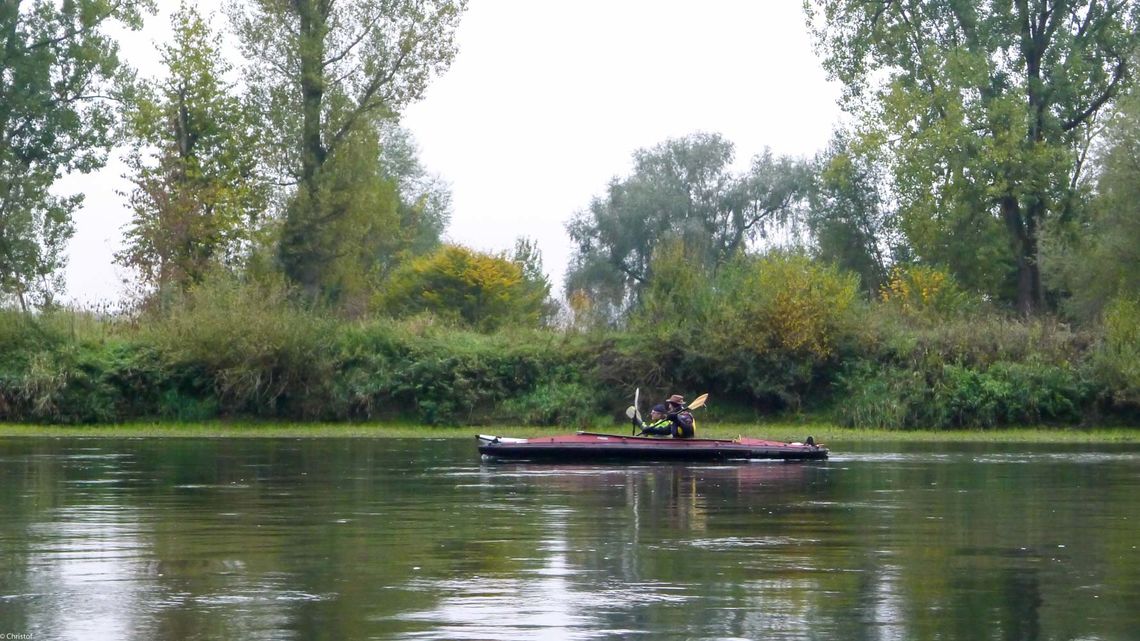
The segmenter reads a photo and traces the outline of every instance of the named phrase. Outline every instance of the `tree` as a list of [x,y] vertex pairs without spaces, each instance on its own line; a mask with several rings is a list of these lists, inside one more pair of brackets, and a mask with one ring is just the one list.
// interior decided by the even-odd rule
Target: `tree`
[[407,316],[426,312],[453,319],[481,331],[493,331],[502,327],[538,327],[547,315],[545,290],[539,284],[528,279],[524,266],[502,255],[498,256],[474,251],[457,245],[444,245],[434,253],[411,260],[397,269],[388,282],[380,303],[384,309],[396,316]]
[[807,223],[815,244],[818,257],[859,275],[865,292],[873,299],[886,282],[889,263],[905,251],[897,234],[894,212],[888,208],[883,162],[853,146],[845,134],[839,133],[833,139],[828,149],[817,157],[814,189],[811,194]]
[[1095,189],[1088,217],[1080,219],[1050,237],[1045,266],[1063,285],[1067,293],[1065,309],[1081,320],[1095,320],[1114,297],[1140,300],[1140,88],[1133,86],[1130,92],[1119,99],[1115,112],[1104,122],[1104,146],[1094,159]]
[[567,293],[586,291],[596,302],[609,307],[611,319],[629,309],[652,278],[652,256],[657,245],[665,239],[679,239],[700,267],[713,271],[769,231],[788,221],[807,193],[810,173],[806,164],[787,157],[774,157],[768,150],[754,158],[750,171],[739,175],[731,171],[735,145],[716,134],[695,134],[679,139],[671,139],[651,149],[635,151],[633,174],[624,180],[612,179],[604,198],[594,198],[586,211],[578,213],[566,226],[575,248],[567,276]]
[[403,260],[435,250],[440,244],[440,238],[451,217],[451,195],[449,186],[439,177],[428,172],[418,158],[418,149],[411,133],[394,121],[386,120],[379,125],[380,150],[379,161],[381,174],[393,183],[398,197],[397,212],[399,220],[398,226],[393,228],[377,258],[381,275],[386,275]]
[[219,266],[235,266],[252,243],[256,225],[266,206],[266,186],[256,172],[257,154],[250,113],[222,78],[230,69],[219,52],[221,42],[196,10],[184,3],[172,18],[173,42],[159,49],[168,75],[161,81],[140,83],[126,119],[133,147],[127,161],[134,187],[128,197],[135,215],[126,232],[127,247],[116,256],[117,261],[138,270],[145,284],[158,288],[173,286],[183,291]]
[[[1043,293],[1039,267],[1039,236],[1049,219],[1066,213],[1079,172],[1082,135],[1092,119],[1119,94],[1131,77],[1129,60],[1140,38],[1137,33],[1140,4],[1130,0],[1027,0],[980,3],[951,0],[811,0],[805,4],[828,72],[846,85],[845,107],[861,119],[864,143],[885,148],[891,163],[894,190],[899,201],[902,228],[921,259],[948,264],[964,283],[972,285],[1011,274],[1009,287],[991,284],[989,291],[1000,296],[1010,290],[1019,310],[1027,314],[1042,307]],[[1004,247],[992,242],[1004,236]]]
[[58,273],[65,261],[63,251],[73,232],[73,214],[83,202],[82,195],[58,196],[50,191],[64,172],[88,173],[103,166],[113,138],[114,112],[108,100],[120,72],[117,43],[104,32],[112,21],[134,29],[141,27],[142,12],[152,6],[150,0],[71,0],[62,3],[46,0],[26,2],[10,1],[0,3],[0,213],[0,298],[15,298],[24,310],[37,299],[47,301],[58,284]]
[[[261,109],[272,164],[283,182],[295,182],[299,191],[286,212],[279,253],[286,274],[313,296],[320,294],[320,274],[327,269],[329,234],[319,229],[353,212],[328,204],[327,162],[360,131],[375,128],[380,120],[393,115],[421,96],[430,79],[447,68],[455,54],[454,32],[467,0],[256,0],[246,3],[231,3],[231,16],[250,64],[247,81]],[[325,246],[309,242],[319,236]]]
[[[295,192],[286,207],[282,243],[284,247],[304,248],[304,259],[285,264],[287,274],[292,282],[306,285],[312,301],[317,296],[352,316],[366,311],[373,291],[392,263],[384,258],[391,257],[396,250],[395,243],[403,238],[399,216],[399,199],[394,181],[384,175],[380,161],[380,142],[375,129],[361,129],[348,136],[327,159],[314,194],[303,188]],[[289,219],[309,219],[313,223],[302,227],[289,224]]]
[[[541,251],[536,240],[524,237],[517,237],[510,260],[521,268],[527,294],[523,298],[530,301],[539,301],[540,312],[539,317],[540,324],[546,325],[552,323],[561,310],[561,305],[551,297],[551,284],[544,271]],[[525,307],[530,307],[531,303],[526,303]]]

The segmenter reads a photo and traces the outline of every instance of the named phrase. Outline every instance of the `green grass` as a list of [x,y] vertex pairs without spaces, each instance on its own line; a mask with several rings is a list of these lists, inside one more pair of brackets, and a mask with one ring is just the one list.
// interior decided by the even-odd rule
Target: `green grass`
[[[51,426],[16,424],[0,424],[0,437],[30,437],[49,438],[72,437],[113,438],[447,438],[451,439],[470,438],[479,433],[524,437],[568,433],[571,429],[552,427],[493,426],[438,427],[417,425],[382,424],[240,423],[221,422],[184,423],[163,422],[88,426]],[[1140,443],[1140,429],[1120,428],[1027,428],[995,430],[915,430],[911,431],[854,429],[823,423],[776,422],[772,423],[741,423],[699,426],[699,436],[709,438],[728,438],[746,436],[785,441],[803,441],[810,433],[818,442],[837,444],[859,442],[1095,443]],[[626,424],[590,428],[594,431],[617,434],[629,433]]]

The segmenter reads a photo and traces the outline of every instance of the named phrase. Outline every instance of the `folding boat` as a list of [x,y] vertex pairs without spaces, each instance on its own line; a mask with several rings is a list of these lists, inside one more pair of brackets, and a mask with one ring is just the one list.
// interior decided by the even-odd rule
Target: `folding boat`
[[662,438],[639,436],[625,436],[587,432],[578,432],[571,435],[531,438],[516,438],[488,435],[477,435],[478,449],[483,456],[514,460],[570,461],[599,460],[670,460],[715,461],[757,459],[777,459],[789,461],[823,460],[828,458],[828,448],[817,444],[809,437],[805,443],[790,443],[742,437],[730,440]]

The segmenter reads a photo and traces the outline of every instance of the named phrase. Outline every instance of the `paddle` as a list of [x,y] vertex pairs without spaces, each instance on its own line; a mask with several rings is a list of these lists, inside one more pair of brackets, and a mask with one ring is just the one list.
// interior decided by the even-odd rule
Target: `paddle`
[[686,409],[691,410],[698,409],[704,406],[707,400],[709,395],[706,393],[699,396],[691,403],[687,405]]
[[[627,415],[631,420],[636,417],[638,423],[642,423],[639,407],[639,401],[640,389],[639,387],[635,389],[634,405],[627,409]],[[636,425],[631,425],[631,434],[636,436]]]

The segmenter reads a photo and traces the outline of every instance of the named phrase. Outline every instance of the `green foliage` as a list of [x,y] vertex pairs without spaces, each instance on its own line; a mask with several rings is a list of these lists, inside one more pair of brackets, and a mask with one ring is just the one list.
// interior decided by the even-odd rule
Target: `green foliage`
[[353,314],[363,313],[379,276],[380,257],[390,257],[398,248],[393,243],[400,240],[397,196],[394,184],[384,176],[378,162],[379,142],[374,132],[360,131],[352,134],[328,160],[316,181],[316,190],[302,189],[296,192],[288,205],[278,254],[285,272],[293,283],[302,285],[307,299],[337,306]]
[[237,268],[254,240],[256,224],[266,205],[266,185],[256,176],[257,152],[250,114],[223,79],[229,68],[220,52],[221,42],[194,8],[185,4],[172,16],[173,42],[160,48],[167,75],[163,80],[139,83],[128,111],[128,128],[133,148],[127,162],[134,187],[128,198],[135,215],[126,233],[126,248],[116,255],[116,262],[137,270],[145,285],[155,288],[171,287],[182,290],[202,280],[208,272],[223,266]]
[[671,334],[679,329],[697,326],[708,316],[719,301],[713,300],[713,275],[703,268],[698,257],[681,239],[666,239],[657,245],[650,264],[654,277],[645,286],[641,302],[629,324],[638,331],[653,334]]
[[73,231],[72,215],[83,202],[83,195],[61,195],[52,188],[64,172],[88,173],[103,166],[112,141],[115,116],[107,98],[119,76],[118,44],[104,32],[115,21],[135,30],[140,26],[141,12],[153,6],[151,0],[125,0],[109,4],[105,0],[33,1],[0,3],[0,28],[5,44],[0,49],[0,304],[15,299],[22,308],[50,302],[53,291],[59,288],[58,275],[65,261],[64,251]]
[[384,319],[350,322],[298,305],[282,278],[251,283],[223,273],[211,275],[166,307],[125,323],[77,313],[23,314],[0,311],[0,420],[79,423],[224,417],[306,420],[410,421],[438,425],[515,422],[583,427],[625,408],[636,386],[649,398],[711,392],[718,410],[730,407],[740,414],[831,410],[843,424],[899,429],[1071,424],[1108,417],[1134,420],[1139,394],[1140,304],[1125,298],[1111,306],[1101,340],[1050,320],[1016,321],[981,310],[932,323],[886,306],[867,308],[859,299],[855,277],[791,252],[735,261],[714,278],[683,285],[673,295],[704,283],[692,308],[657,307],[664,320],[620,331],[579,333],[544,329],[473,332],[420,315],[403,321]]
[[332,364],[327,357],[335,326],[326,316],[297,307],[289,301],[289,292],[282,282],[243,282],[220,273],[189,289],[188,293],[145,326],[144,337],[179,376],[179,389],[188,391],[190,396],[216,398],[221,413],[260,416],[296,415],[310,417],[322,416],[321,401],[332,374]]
[[545,283],[545,276],[539,284],[525,277],[523,266],[504,257],[480,253],[457,245],[445,245],[434,253],[412,260],[397,270],[388,281],[379,304],[380,308],[398,317],[429,313],[453,320],[481,331],[492,331],[501,327],[538,327],[546,316],[549,285]]
[[1119,99],[1117,109],[1104,126],[1104,144],[1093,165],[1096,171],[1096,192],[1086,217],[1079,218],[1050,235],[1049,253],[1045,256],[1047,271],[1060,283],[1066,295],[1063,308],[1081,322],[1096,322],[1110,301],[1119,296],[1140,297],[1140,89],[1134,86],[1131,92]]
[[897,265],[891,270],[889,280],[880,291],[880,298],[887,307],[904,316],[916,320],[938,321],[962,316],[978,307],[978,302],[960,287],[952,275],[938,268],[922,265]]
[[1014,425],[1073,424],[1080,422],[1088,409],[1092,396],[1092,389],[1072,367],[1044,364],[999,362],[983,370],[949,364],[930,370],[913,370],[876,366],[868,362],[859,362],[838,376],[836,414],[840,422],[846,425],[895,429],[986,428]]
[[684,138],[668,140],[658,146],[634,152],[634,172],[626,179],[612,179],[605,196],[594,198],[586,211],[580,212],[566,225],[575,249],[566,278],[566,291],[591,298],[596,313],[614,322],[638,302],[643,291],[655,280],[652,268],[654,252],[662,242],[680,241],[698,269],[712,272],[747,248],[748,243],[787,221],[806,193],[810,180],[805,163],[786,157],[775,158],[768,150],[754,158],[749,172],[737,175],[730,168],[735,153],[733,144],[716,134],[694,134]]
[[788,407],[799,409],[836,359],[851,333],[859,311],[857,277],[811,260],[805,254],[794,252],[772,252],[760,257],[742,257],[727,267],[717,278],[712,313],[701,327],[707,338],[704,369],[712,379],[709,388],[747,394],[773,409]]
[[124,329],[107,320],[100,321],[80,313],[56,311],[34,315],[0,313],[0,420],[78,423],[114,422],[137,413],[159,417],[167,415],[156,398],[166,381],[166,370],[154,350],[141,341],[123,339]]
[[[356,237],[359,217],[379,214],[360,209],[376,197],[376,183],[371,174],[383,176],[378,149],[372,149],[369,168],[356,159],[363,138],[375,138],[381,122],[392,117],[423,94],[429,80],[446,69],[455,55],[454,32],[467,3],[463,0],[398,1],[356,0],[346,2],[257,0],[230,3],[230,15],[248,61],[245,79],[263,125],[267,169],[284,183],[297,182],[299,191],[287,207],[279,257],[291,282],[301,286],[310,299],[347,297],[356,305],[355,284],[349,282],[350,270],[358,267],[358,251],[350,246],[345,252],[333,239]],[[427,209],[399,211],[413,227],[430,228],[433,223],[413,220]],[[336,259],[347,252],[351,269]],[[357,169],[327,166],[334,162],[345,163]],[[387,204],[378,208],[388,217]]]
[[631,323],[631,330],[648,341],[646,363],[641,366],[647,381],[662,387],[699,388],[763,409],[800,408],[826,376],[826,372],[854,340],[854,330],[861,312],[857,276],[813,260],[803,253],[778,251],[758,256],[741,256],[721,268],[714,276],[692,268],[685,245],[678,242],[661,244],[653,260],[657,276],[647,289],[642,303]]
[[897,307],[883,306],[868,314],[856,347],[833,380],[834,414],[843,424],[897,429],[916,428],[987,427],[1044,423],[1073,424],[1097,415],[1096,390],[1102,385],[1091,378],[1087,364],[1091,337],[1048,319],[1016,320],[980,311],[954,315],[936,322],[920,316],[900,313]]
[[379,161],[382,175],[394,183],[399,201],[398,208],[399,224],[397,228],[388,230],[389,240],[384,252],[377,260],[380,273],[385,277],[400,262],[411,256],[423,255],[437,248],[441,237],[451,217],[451,194],[447,185],[440,177],[430,174],[423,166],[418,157],[418,149],[411,133],[391,119],[380,123],[380,148]]
[[508,398],[503,405],[503,412],[508,419],[522,424],[539,425],[552,425],[586,427],[595,419],[598,411],[597,390],[582,383],[570,382],[548,382],[529,393],[515,398]]
[[885,202],[885,167],[883,161],[858,148],[843,134],[836,134],[827,150],[817,157],[815,181],[806,222],[815,242],[817,256],[827,262],[833,262],[842,269],[858,274],[868,298],[876,297],[880,288],[887,281],[887,260],[901,252],[894,212],[889,211]]
[[771,252],[763,256],[742,258],[725,270],[718,282],[716,310],[710,320],[710,330],[723,345],[760,354],[776,349],[789,355],[803,355],[822,360],[834,356],[845,335],[850,332],[857,311],[858,281],[853,275],[813,261],[801,252]]
[[558,301],[554,300],[551,295],[551,284],[544,270],[541,250],[535,240],[519,236],[516,240],[510,260],[521,269],[524,285],[527,291],[523,299],[541,301],[539,312],[539,321],[541,325],[546,326],[554,322],[562,308]]
[[1106,307],[1103,319],[1104,335],[1096,350],[1094,362],[1098,377],[1104,382],[1107,389],[1112,390],[1112,402],[1135,408],[1140,407],[1140,301],[1133,298],[1120,298],[1113,301]]
[[[482,423],[497,420],[569,423],[600,412],[601,396],[594,393],[573,397],[586,388],[582,373],[589,369],[584,350],[552,334],[505,332],[490,335],[470,333],[428,324],[403,324],[381,321],[361,325],[341,332],[335,348],[336,384],[330,406],[337,407],[341,418],[369,418],[400,416],[428,424]],[[562,408],[553,405],[562,399],[569,403]]]
[[873,4],[855,0],[812,0],[805,3],[828,72],[846,85],[845,108],[860,120],[862,145],[885,150],[899,204],[902,230],[921,260],[946,265],[965,286],[999,299],[1015,301],[1022,312],[1037,310],[1044,300],[1039,268],[1038,237],[1049,221],[1072,213],[1080,167],[1078,150],[1093,119],[1130,81],[1129,61],[1140,44],[1140,3],[1122,2],[1105,5],[1093,0],[1057,4],[1044,0],[1016,3],[975,3],[916,0]]

